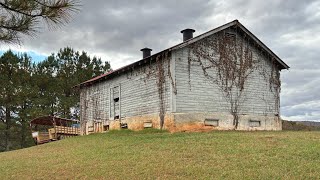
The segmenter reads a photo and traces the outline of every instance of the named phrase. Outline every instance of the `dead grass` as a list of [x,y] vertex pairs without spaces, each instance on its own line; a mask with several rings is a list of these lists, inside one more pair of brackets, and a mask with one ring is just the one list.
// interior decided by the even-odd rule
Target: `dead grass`
[[10,152],[0,153],[0,179],[316,179],[320,178],[320,132],[248,132],[220,131],[197,133],[170,133],[157,130],[148,130],[144,131],[113,131],[106,133],[73,138],[29,148]]

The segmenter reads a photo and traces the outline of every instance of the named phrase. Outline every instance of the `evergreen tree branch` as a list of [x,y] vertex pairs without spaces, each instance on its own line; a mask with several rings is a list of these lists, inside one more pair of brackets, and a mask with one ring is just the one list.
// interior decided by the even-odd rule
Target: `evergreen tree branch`
[[79,5],[78,0],[53,0],[49,1],[45,0],[8,0],[0,2],[0,10],[4,11],[0,17],[0,42],[9,43],[20,43],[21,35],[25,34],[26,35],[32,36],[36,35],[38,29],[38,25],[41,24],[41,21],[44,21],[47,26],[51,28],[58,27],[65,24],[69,22],[72,16],[72,14],[79,11]]

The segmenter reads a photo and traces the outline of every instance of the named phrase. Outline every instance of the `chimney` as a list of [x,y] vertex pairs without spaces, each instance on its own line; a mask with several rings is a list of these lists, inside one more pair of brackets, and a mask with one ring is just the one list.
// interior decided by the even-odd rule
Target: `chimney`
[[146,47],[146,48],[141,49],[141,50],[143,53],[143,59],[152,55],[151,54],[152,49]]
[[183,41],[186,41],[192,38],[193,38],[193,33],[196,31],[193,29],[185,29],[180,32],[183,33]]

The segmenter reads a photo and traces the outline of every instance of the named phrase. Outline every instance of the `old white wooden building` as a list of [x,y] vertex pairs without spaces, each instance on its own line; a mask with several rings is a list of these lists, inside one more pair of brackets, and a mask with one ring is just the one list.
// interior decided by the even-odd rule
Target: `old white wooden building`
[[81,95],[80,100],[82,132],[85,134],[104,131],[111,129],[127,128],[132,129],[142,129],[148,127],[158,128],[162,127],[171,131],[219,129],[227,130],[231,129],[244,130],[282,130],[279,108],[280,78],[280,70],[290,68],[283,61],[238,21],[236,20],[216,28],[193,38],[194,29],[183,29],[183,41],[179,44],[152,55],[149,48],[142,49],[143,53],[142,59],[129,65],[79,84]]

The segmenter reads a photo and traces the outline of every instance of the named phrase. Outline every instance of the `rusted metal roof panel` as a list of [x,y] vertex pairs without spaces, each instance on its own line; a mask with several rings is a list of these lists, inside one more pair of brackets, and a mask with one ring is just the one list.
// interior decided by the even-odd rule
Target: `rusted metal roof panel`
[[51,116],[43,116],[41,117],[36,118],[32,120],[31,119],[30,125],[46,125],[50,126],[56,124],[54,125],[60,126],[64,126],[68,124],[66,123],[71,123],[71,122],[75,123],[79,123],[79,121],[78,120],[74,120],[70,119],[62,118]]

